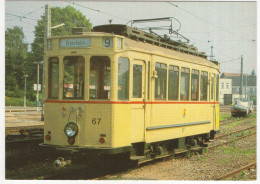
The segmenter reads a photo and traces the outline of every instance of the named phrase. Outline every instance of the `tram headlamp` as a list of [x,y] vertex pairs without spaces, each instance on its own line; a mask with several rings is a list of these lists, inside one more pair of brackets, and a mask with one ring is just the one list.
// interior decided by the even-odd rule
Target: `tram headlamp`
[[67,123],[64,129],[65,135],[69,137],[75,137],[76,136],[78,132],[78,128],[77,124],[73,122],[69,122],[68,125]]

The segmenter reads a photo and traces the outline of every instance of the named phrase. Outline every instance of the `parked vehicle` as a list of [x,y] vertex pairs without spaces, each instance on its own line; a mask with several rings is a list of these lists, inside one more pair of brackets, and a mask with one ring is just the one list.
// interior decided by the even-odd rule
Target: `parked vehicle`
[[235,105],[231,108],[231,115],[232,117],[239,116],[246,116],[250,113],[252,113],[254,108],[253,101],[245,99],[238,99],[235,101]]

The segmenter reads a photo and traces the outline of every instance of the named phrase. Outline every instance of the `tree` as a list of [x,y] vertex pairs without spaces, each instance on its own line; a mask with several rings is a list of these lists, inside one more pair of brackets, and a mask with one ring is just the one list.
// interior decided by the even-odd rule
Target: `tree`
[[[90,22],[81,12],[70,6],[66,6],[65,8],[55,7],[51,8],[51,25],[53,26],[58,25],[64,23],[65,25],[61,27],[52,30],[52,36],[71,35],[71,29],[74,27],[87,27],[87,29],[91,31],[92,25]],[[35,37],[34,41],[31,46],[33,55],[34,56],[34,60],[42,61],[43,58],[44,42],[45,18],[45,15],[42,15],[40,20],[39,20],[37,25],[35,27],[35,32],[34,30]]]
[[22,28],[17,26],[12,27],[14,28],[8,28],[5,32],[5,74],[6,72],[5,81],[5,86],[7,93],[11,91],[13,95],[20,96],[24,95],[18,92],[21,90],[24,86],[23,78],[24,72],[24,68],[23,68],[25,60],[26,60],[28,49],[28,44],[24,43],[24,34]]
[[[87,27],[89,31],[90,29],[91,31],[92,25],[90,22],[81,12],[70,6],[66,6],[65,8],[56,7],[52,7],[51,10],[51,25],[54,26],[64,23],[65,25],[61,27],[57,28],[51,30],[51,36],[53,36],[71,35],[71,29],[74,27]],[[43,61],[44,49],[44,42],[45,20],[45,14],[43,14],[35,27],[35,29],[34,33],[35,37],[33,42],[31,45],[31,51],[28,55],[28,59],[26,65],[27,71],[25,72],[29,75],[28,80],[28,85],[32,87],[35,82],[36,84],[36,74],[37,68],[36,70],[37,65],[32,63],[34,62]],[[35,99],[35,93],[31,87],[28,91],[28,95],[31,100]],[[42,80],[42,65],[40,65],[40,84]]]
[[252,76],[256,76],[254,68],[251,73]]

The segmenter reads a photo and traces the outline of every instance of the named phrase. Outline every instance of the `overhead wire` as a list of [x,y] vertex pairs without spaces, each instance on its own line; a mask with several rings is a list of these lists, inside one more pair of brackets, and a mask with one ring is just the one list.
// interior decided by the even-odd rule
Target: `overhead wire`
[[100,10],[91,8],[77,3],[68,1],[63,1],[69,4],[71,4],[84,8],[94,11],[100,13],[104,14],[117,18],[122,19],[128,21],[130,20],[128,19],[114,15]]
[[183,8],[179,7],[179,6],[174,4],[170,2],[166,2],[169,4],[177,8],[178,8],[183,11],[201,20],[202,21],[203,21],[213,26],[218,28],[219,29],[231,34],[236,36],[242,38],[242,37],[236,34],[221,27],[214,24],[209,21],[194,14],[188,11]]
[[242,58],[237,58],[235,59],[234,59],[226,61],[220,62],[223,63],[232,62],[233,61],[240,60]]

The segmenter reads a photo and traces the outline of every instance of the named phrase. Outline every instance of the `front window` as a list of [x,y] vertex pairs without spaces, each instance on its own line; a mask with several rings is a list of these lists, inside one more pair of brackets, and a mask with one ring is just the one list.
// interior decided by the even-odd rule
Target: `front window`
[[49,98],[53,98],[57,99],[58,98],[58,94],[59,74],[59,59],[57,57],[53,57],[49,59],[48,77],[48,96]]
[[104,56],[92,56],[90,62],[90,72],[89,91],[89,98],[92,99],[110,99],[110,60],[108,57]]
[[68,56],[64,58],[64,72],[63,91],[63,98],[66,99],[83,99],[84,97],[84,86],[85,82],[84,80],[85,66],[85,62],[84,57],[80,56]]

